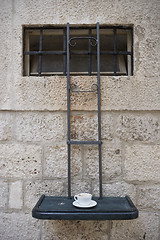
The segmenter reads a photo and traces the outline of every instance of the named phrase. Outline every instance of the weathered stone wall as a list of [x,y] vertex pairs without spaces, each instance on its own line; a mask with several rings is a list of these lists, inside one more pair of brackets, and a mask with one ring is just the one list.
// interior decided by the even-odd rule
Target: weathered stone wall
[[[49,0],[28,1],[22,0],[0,0],[0,64],[0,189],[0,239],[5,240],[66,240],[80,239],[93,240],[136,240],[140,239],[153,240],[160,240],[160,116],[159,112],[160,108],[159,58],[159,34],[158,29],[160,6],[159,0],[134,0],[130,1],[120,0],[107,1]],[[47,85],[44,89],[44,77],[22,77],[22,26],[40,24],[65,24],[69,22],[73,24],[94,24],[98,21],[102,24],[134,24],[134,76],[128,77],[101,77],[102,127],[102,133],[103,145],[102,149],[103,165],[103,192],[105,196],[119,196],[130,195],[139,210],[139,218],[135,220],[123,221],[46,221],[35,220],[31,216],[31,210],[41,194],[62,195],[67,195],[67,159],[66,136],[67,129],[66,108],[66,77],[45,77]],[[98,196],[98,168],[97,148],[89,146],[77,147],[72,148],[72,194],[82,191],[88,191]],[[72,94],[72,139],[95,139],[97,135],[96,127],[97,123],[96,111],[97,99],[94,93],[86,94]],[[96,81],[96,77],[71,77],[72,82],[87,88]]]

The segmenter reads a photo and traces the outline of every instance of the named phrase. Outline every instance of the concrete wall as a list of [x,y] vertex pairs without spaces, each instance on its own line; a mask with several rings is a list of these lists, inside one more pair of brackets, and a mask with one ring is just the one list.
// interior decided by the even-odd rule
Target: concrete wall
[[[0,174],[0,239],[5,240],[71,240],[75,239],[98,240],[136,240],[140,239],[153,240],[160,239],[160,130],[159,126],[160,118],[159,112],[160,108],[159,59],[159,39],[158,24],[160,8],[159,0],[134,0],[130,1],[122,0],[104,1],[41,0],[36,1],[14,0],[0,0],[0,64]],[[73,24],[94,24],[98,21],[102,24],[134,24],[134,77],[101,77],[102,99],[102,129],[103,147],[102,151],[103,161],[103,191],[105,196],[119,196],[130,195],[140,212],[139,219],[130,221],[46,221],[36,220],[31,217],[31,210],[41,194],[54,195],[63,195],[67,194],[66,180],[67,176],[66,123],[66,77],[46,77],[46,88],[44,88],[44,77],[22,77],[22,25],[43,24],[65,24],[69,22]],[[72,164],[72,194],[82,191],[88,191],[98,196],[97,151],[96,147],[73,147]],[[91,94],[72,95],[72,108],[73,112],[72,121],[72,137],[80,140],[83,135],[84,139],[96,136],[96,94]],[[87,87],[96,82],[96,77],[71,77],[72,82]]]

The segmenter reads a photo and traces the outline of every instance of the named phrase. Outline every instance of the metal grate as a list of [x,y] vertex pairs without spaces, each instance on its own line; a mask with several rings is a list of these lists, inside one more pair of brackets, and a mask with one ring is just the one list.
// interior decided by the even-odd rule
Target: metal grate
[[[67,26],[44,26],[42,27],[24,27],[23,38],[23,76],[29,75],[27,76],[33,75],[37,76],[50,75],[67,75]],[[101,64],[100,71],[101,75],[133,75],[133,28],[129,26],[99,26],[99,32],[100,56]],[[71,25],[70,28],[70,34],[75,31],[80,35],[77,46],[81,44],[85,40],[88,48],[82,46],[80,50],[76,50],[75,40],[77,40],[77,37],[72,37],[69,41],[72,48],[70,52],[70,58],[75,59],[76,64],[80,69],[75,69],[70,69],[71,75],[97,75],[98,70],[96,64],[97,52],[95,48],[96,46],[96,26],[75,26]],[[58,30],[62,32],[60,41],[61,41],[63,46],[60,50],[54,46],[54,50],[44,50],[43,47],[46,31],[50,31],[54,32],[59,31]],[[59,65],[60,69],[57,73],[55,68],[54,71],[43,71],[43,65],[45,62],[44,57],[50,59],[50,64],[56,68],[55,62],[52,63],[52,59],[51,58],[55,57],[55,61],[61,58],[62,59]],[[36,50],[30,49],[30,34],[32,31],[33,35],[36,31],[38,32],[37,37],[38,41]],[[108,46],[104,44],[105,40],[102,42],[103,38],[107,37],[110,31],[112,38],[112,45],[107,49]],[[36,72],[33,73],[31,70],[32,64],[31,60],[33,57],[37,58],[37,65]],[[119,48],[119,42],[122,41],[120,37],[122,32],[125,37],[125,43],[127,46],[123,48]],[[120,71],[118,63],[123,56],[123,67],[127,71]],[[83,64],[83,58],[88,67],[84,72],[82,68],[86,67]],[[110,64],[112,67],[111,71],[107,70]],[[84,36],[80,36],[82,31],[86,31],[85,32]]]

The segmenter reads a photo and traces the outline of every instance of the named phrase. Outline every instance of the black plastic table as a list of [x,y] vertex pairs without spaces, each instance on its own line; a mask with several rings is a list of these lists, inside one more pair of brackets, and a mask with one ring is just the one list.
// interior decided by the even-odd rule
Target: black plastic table
[[32,216],[35,218],[40,219],[63,220],[125,220],[134,219],[138,217],[138,211],[131,200],[128,196],[124,197],[104,197],[101,199],[94,197],[93,198],[97,203],[98,204],[94,207],[90,208],[78,208],[72,205],[74,198],[62,197],[48,196],[42,195],[32,211]]

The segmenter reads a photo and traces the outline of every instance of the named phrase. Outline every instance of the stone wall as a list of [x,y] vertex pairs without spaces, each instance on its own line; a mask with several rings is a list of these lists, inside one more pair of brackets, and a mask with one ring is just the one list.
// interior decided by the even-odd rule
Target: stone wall
[[[0,136],[0,239],[7,240],[71,240],[75,239],[98,240],[136,240],[140,239],[153,240],[160,240],[160,126],[160,99],[159,66],[159,41],[158,23],[160,8],[159,0],[140,0],[127,1],[123,0],[103,1],[95,0],[91,1],[63,0],[28,1],[22,0],[0,0],[0,39]],[[128,77],[101,77],[102,131],[103,145],[102,149],[103,165],[103,192],[105,196],[122,196],[129,194],[139,210],[139,218],[135,220],[121,221],[46,221],[36,220],[31,217],[31,211],[41,194],[62,196],[67,194],[67,160],[66,135],[67,131],[66,100],[66,77],[46,77],[46,87],[44,87],[44,77],[22,77],[22,25],[49,24],[65,24],[69,22],[73,24],[95,24],[98,20],[100,24],[134,24],[134,76]],[[82,191],[87,191],[98,196],[97,148],[89,146],[72,147],[72,194]],[[97,134],[96,128],[97,124],[96,112],[97,102],[95,93],[72,95],[72,139],[95,139]],[[96,77],[72,77],[71,82],[87,87],[96,82]]]

